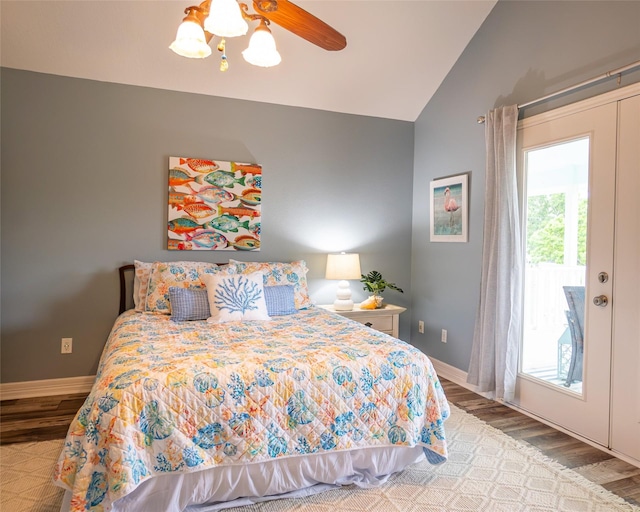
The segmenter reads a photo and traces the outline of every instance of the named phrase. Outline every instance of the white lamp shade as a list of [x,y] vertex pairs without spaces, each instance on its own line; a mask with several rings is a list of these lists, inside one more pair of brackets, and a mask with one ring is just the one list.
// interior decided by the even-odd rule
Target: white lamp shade
[[245,35],[248,30],[248,23],[243,19],[240,7],[236,0],[212,0],[210,5],[209,16],[205,19],[204,26],[205,30],[220,37],[235,37]]
[[203,29],[198,23],[190,21],[183,21],[178,29],[175,41],[171,44],[169,48],[179,55],[190,58],[203,58],[208,57],[211,53],[211,49],[207,43]]
[[269,29],[262,23],[256,29],[251,37],[248,48],[242,52],[244,59],[251,64],[263,67],[271,67],[277,65],[281,62],[281,57],[276,48],[275,41]]
[[339,254],[329,254],[327,258],[326,275],[326,279],[344,280],[361,279],[361,272],[359,254],[355,253],[341,253]]
[[336,311],[349,311],[353,309],[354,304],[351,298],[351,292],[348,280],[361,278],[361,270],[360,266],[359,255],[355,253],[342,253],[338,254],[329,254],[327,258],[326,277],[328,279],[339,280],[336,296],[333,306]]

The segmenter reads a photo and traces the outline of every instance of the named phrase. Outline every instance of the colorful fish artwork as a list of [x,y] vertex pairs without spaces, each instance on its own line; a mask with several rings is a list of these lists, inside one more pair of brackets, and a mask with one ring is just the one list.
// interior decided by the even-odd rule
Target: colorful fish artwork
[[228,214],[236,216],[246,216],[254,218],[260,216],[260,211],[250,208],[245,208],[238,205],[235,207],[225,207],[221,205],[217,207],[219,215]]
[[169,205],[172,205],[181,210],[184,205],[193,203],[202,202],[198,196],[181,192],[176,192],[174,188],[170,186],[169,191]]
[[194,196],[208,203],[215,204],[232,201],[236,199],[236,194],[217,186],[209,185],[211,186],[202,186],[199,190],[191,186]]
[[256,238],[252,236],[247,235],[243,235],[236,238],[236,239],[230,244],[238,250],[257,250],[260,246],[260,241]]
[[255,206],[261,204],[261,190],[257,189],[250,188],[243,191],[239,199],[244,205],[249,206]]
[[186,165],[194,171],[201,173],[206,173],[214,171],[220,167],[213,161],[209,160],[186,158],[179,158],[180,165],[188,164]]
[[240,220],[236,217],[225,213],[213,219],[205,225],[207,226],[220,231],[225,232],[233,232],[237,233],[240,228],[250,231],[249,221],[240,222]]
[[250,176],[245,180],[245,184],[250,187],[258,189],[262,189],[262,175],[258,175],[254,176]]
[[201,225],[191,219],[184,217],[179,218],[175,219],[168,222],[168,230],[177,234],[183,234],[188,233],[202,227]]
[[173,239],[169,239],[168,244],[168,249],[171,250],[192,250],[194,245],[190,242],[179,240]]
[[210,206],[204,203],[192,203],[186,205],[182,207],[182,210],[186,212],[190,216],[195,219],[200,220],[210,217],[216,214],[216,210],[215,210]]
[[262,168],[259,164],[220,161],[210,159],[182,157],[169,157],[168,195],[167,248],[171,250],[213,250],[260,251],[260,236],[262,185]]
[[174,187],[184,185],[193,180],[191,176],[182,170],[178,168],[172,168],[169,172],[169,186]]
[[232,162],[231,168],[232,172],[239,172],[243,174],[250,174],[255,175],[262,174],[262,169],[260,165],[254,164],[243,164]]
[[212,229],[198,229],[185,235],[188,241],[200,247],[210,249],[226,248],[228,244],[226,237]]
[[205,182],[218,187],[233,188],[237,183],[241,186],[245,186],[245,177],[236,178],[235,173],[231,172],[218,170],[219,171],[212,172],[206,175],[200,175],[195,178],[195,181],[199,184],[203,185]]

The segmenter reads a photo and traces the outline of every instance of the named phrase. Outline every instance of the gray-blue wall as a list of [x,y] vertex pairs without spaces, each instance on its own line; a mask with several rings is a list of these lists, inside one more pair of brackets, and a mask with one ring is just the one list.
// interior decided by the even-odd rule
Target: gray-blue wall
[[[50,76],[7,69],[2,69],[2,179],[1,188],[2,382],[91,375],[117,310],[116,266],[134,259],[193,259],[223,262],[230,256],[271,260],[307,259],[312,296],[319,304],[333,301],[334,284],[323,279],[326,251],[355,250],[361,252],[363,271],[378,269],[407,293],[388,292],[387,301],[412,308],[401,316],[401,336],[437,359],[463,370],[467,370],[480,282],[484,181],[484,130],[474,119],[495,106],[526,102],[640,58],[640,2],[577,2],[499,1],[415,124]],[[248,256],[235,253],[177,253],[165,251],[167,160],[171,154],[259,162],[264,166],[263,251]],[[431,179],[470,171],[469,243],[429,243],[428,189]],[[615,79],[524,111],[529,115],[616,87]],[[74,337],[74,354],[60,355],[61,337]],[[640,80],[640,71],[623,76],[623,85]],[[352,286],[356,300],[366,296],[355,281]],[[441,328],[448,329],[448,344],[439,342]],[[417,333],[417,320],[426,322],[426,334]]]
[[[413,123],[287,107],[61,77],[2,68],[1,282],[2,288],[2,382],[94,375],[100,353],[118,310],[117,266],[138,259],[146,261],[183,259],[223,262],[230,258],[280,262],[303,258],[308,262],[311,297],[321,304],[334,301],[336,283],[324,280],[326,253],[343,250],[360,252],[363,272],[375,269],[407,291],[404,295],[394,292],[385,293],[387,301],[408,307],[410,293],[411,187],[413,167]],[[253,162],[263,164],[262,251],[255,253],[166,251],[167,183],[169,155]],[[73,337],[73,354],[60,355],[61,337]],[[408,339],[410,312],[401,315],[401,337]],[[367,297],[356,280],[351,284],[356,301]]]
[[[524,103],[565,88],[640,59],[640,2],[499,1],[415,123],[415,153],[413,191],[412,306],[411,342],[432,357],[464,371],[468,370],[480,285],[483,231],[485,162],[484,125],[476,124],[477,117],[498,106]],[[429,184],[432,179],[468,172],[470,176],[469,243],[429,243]],[[618,87],[614,79],[520,112],[524,117]],[[622,85],[640,81],[640,71],[623,76]],[[418,320],[425,320],[425,334],[417,333]],[[440,342],[441,329],[448,329],[448,343]]]

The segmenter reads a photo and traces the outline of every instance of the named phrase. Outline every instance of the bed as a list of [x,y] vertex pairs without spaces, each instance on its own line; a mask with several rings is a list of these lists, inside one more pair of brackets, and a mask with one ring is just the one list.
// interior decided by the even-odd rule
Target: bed
[[[427,356],[409,344],[312,305],[307,295],[304,263],[245,264],[231,261],[228,265],[176,272],[170,269],[153,280],[156,262],[146,285],[134,284],[134,307],[126,311],[124,273],[133,266],[121,269],[121,310],[103,350],[93,388],[71,425],[54,472],[54,482],[66,490],[62,511],[210,511],[288,496],[302,496],[343,485],[376,486],[406,466],[426,459],[435,465],[447,459],[444,423],[450,411],[438,378]],[[179,301],[171,301],[174,292],[206,290],[210,305],[213,301],[213,278],[233,283],[253,275],[257,264],[263,291],[285,292],[287,299],[268,305],[268,320],[245,319],[215,322],[200,320],[176,321]],[[171,313],[148,310],[149,305],[174,307]],[[221,268],[229,269],[230,275],[220,276]]]

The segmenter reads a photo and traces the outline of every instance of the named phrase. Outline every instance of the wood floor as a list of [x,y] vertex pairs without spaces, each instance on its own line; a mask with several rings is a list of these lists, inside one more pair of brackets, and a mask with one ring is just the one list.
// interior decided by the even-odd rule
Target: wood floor
[[[445,379],[441,379],[444,390],[450,402],[514,438],[534,446],[547,456],[583,475],[587,479],[602,486],[633,504],[640,505],[640,469],[509,408],[494,401],[487,399]],[[64,438],[70,423],[85,399],[84,394],[0,401],[0,444]]]
[[441,379],[448,400],[455,405],[515,439],[525,442],[535,447],[548,457],[579,473],[587,479],[602,486],[635,505],[640,505],[640,468],[627,463],[606,453],[495,401],[487,399],[445,379]]

